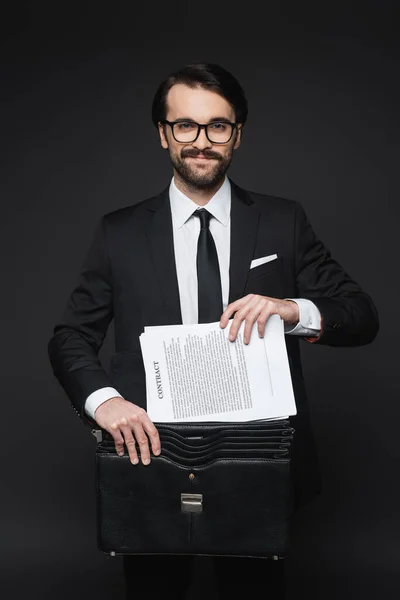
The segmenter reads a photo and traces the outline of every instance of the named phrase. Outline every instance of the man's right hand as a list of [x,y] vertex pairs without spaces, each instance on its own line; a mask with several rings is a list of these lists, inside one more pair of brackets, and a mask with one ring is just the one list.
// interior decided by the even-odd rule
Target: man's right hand
[[149,439],[152,451],[155,455],[159,455],[161,451],[161,445],[159,435],[157,430],[144,409],[120,397],[113,397],[101,404],[95,411],[95,420],[100,427],[110,433],[114,439],[117,455],[124,456],[124,444],[125,444],[132,464],[138,464],[139,461],[136,449],[136,441],[139,446],[142,463],[147,466],[150,462],[150,452]]

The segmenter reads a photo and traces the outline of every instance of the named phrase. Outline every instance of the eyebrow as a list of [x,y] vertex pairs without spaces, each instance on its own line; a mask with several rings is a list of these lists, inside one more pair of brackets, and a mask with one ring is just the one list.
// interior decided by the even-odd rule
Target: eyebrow
[[[231,123],[231,121],[226,117],[212,117],[208,122],[208,123],[219,122]],[[197,123],[194,119],[187,117],[189,118],[179,118],[174,121],[175,122],[186,122]]]

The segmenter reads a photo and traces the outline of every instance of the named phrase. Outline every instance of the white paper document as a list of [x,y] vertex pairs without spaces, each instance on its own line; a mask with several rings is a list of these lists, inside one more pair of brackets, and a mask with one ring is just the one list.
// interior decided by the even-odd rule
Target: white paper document
[[285,341],[283,320],[277,315],[272,315],[267,322],[264,338],[259,338],[257,326],[253,326],[249,345],[243,343],[244,322],[234,343],[229,340],[230,321],[225,329],[220,328],[219,322],[207,324],[146,327],[140,341],[146,375],[147,401],[147,412],[152,422],[245,421],[284,418],[297,414]]

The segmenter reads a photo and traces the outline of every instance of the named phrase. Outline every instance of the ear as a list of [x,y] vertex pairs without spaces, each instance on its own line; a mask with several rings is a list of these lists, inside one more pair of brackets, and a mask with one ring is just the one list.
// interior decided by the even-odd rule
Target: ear
[[233,149],[237,149],[240,145],[241,141],[243,124],[239,124],[237,128],[236,139],[234,144]]
[[168,149],[168,141],[166,135],[166,130],[165,125],[159,122],[158,125],[158,129],[160,138],[160,142],[162,146],[164,149]]

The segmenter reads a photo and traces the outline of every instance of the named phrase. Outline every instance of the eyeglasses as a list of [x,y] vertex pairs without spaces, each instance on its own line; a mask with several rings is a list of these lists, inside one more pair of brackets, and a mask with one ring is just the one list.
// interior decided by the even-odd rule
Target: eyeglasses
[[232,138],[233,132],[237,127],[237,123],[226,122],[222,121],[217,121],[206,124],[201,124],[191,121],[178,121],[172,122],[165,120],[160,123],[168,124],[171,128],[174,139],[180,143],[192,143],[198,139],[201,129],[205,129],[206,136],[209,141],[214,144],[226,144]]

